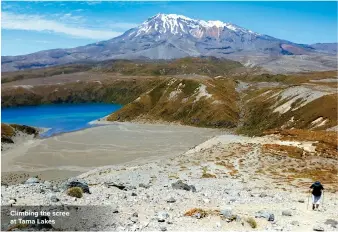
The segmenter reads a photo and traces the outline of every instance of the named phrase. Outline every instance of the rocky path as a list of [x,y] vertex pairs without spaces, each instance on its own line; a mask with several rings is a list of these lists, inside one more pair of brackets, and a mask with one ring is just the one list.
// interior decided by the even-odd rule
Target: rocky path
[[[84,194],[82,198],[74,198],[66,194],[64,185],[52,186],[49,182],[9,186],[2,186],[2,205],[47,205],[62,206],[66,205],[93,206],[104,205],[109,206],[109,212],[103,216],[105,223],[89,225],[89,219],[87,227],[96,230],[139,231],[288,231],[338,231],[337,223],[338,214],[336,209],[338,205],[337,193],[325,192],[325,203],[317,212],[307,208],[307,188],[296,188],[286,183],[278,183],[270,176],[259,171],[261,167],[272,163],[273,159],[261,154],[261,147],[263,142],[271,142],[272,138],[254,138],[234,137],[225,141],[223,136],[218,136],[198,146],[184,154],[151,162],[143,165],[127,165],[104,167],[88,172],[79,176],[77,181],[89,187],[91,194]],[[31,183],[39,180],[30,180]]]

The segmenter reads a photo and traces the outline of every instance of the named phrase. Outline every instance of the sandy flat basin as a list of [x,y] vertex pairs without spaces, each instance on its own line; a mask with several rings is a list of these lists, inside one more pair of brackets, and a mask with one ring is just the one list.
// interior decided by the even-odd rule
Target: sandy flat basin
[[2,154],[2,170],[3,174],[28,172],[41,174],[47,179],[51,178],[73,176],[99,166],[119,164],[130,162],[142,163],[158,157],[174,155],[182,153],[208,139],[216,135],[222,133],[218,130],[175,125],[154,125],[148,124],[116,123],[87,129],[39,140],[31,140]]

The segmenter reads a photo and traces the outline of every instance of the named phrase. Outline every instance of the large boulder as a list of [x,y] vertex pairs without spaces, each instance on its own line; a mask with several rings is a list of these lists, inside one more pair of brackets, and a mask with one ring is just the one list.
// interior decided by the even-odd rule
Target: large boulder
[[41,181],[39,179],[35,177],[33,177],[29,178],[29,179],[25,181],[25,184],[33,184],[38,183]]
[[61,189],[66,190],[73,187],[78,187],[82,189],[84,193],[89,193],[90,195],[90,192],[88,184],[83,180],[75,178],[72,178],[68,180],[61,185]]
[[196,190],[195,186],[186,184],[187,183],[182,183],[184,182],[180,180],[176,181],[178,182],[172,183],[172,187],[173,189],[177,189],[189,191],[196,192]]

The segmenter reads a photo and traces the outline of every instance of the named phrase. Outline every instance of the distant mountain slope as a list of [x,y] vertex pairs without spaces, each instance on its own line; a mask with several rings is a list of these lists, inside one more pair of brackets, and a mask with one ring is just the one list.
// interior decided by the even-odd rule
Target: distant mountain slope
[[332,54],[337,54],[338,44],[336,43],[317,43],[315,44],[309,45],[313,48],[319,51],[326,52]]
[[[6,56],[2,57],[2,72],[34,68],[38,68],[58,65],[91,61],[101,61],[111,59],[172,59],[190,56],[208,56],[223,57],[242,62],[250,66],[255,65],[263,65],[273,60],[277,60],[286,55],[297,57],[289,65],[286,61],[286,69],[304,58],[298,58],[299,55],[314,56],[327,56],[333,53],[323,52],[322,46],[315,45],[315,47],[307,45],[298,44],[254,32],[236,25],[219,21],[208,21],[191,19],[184,16],[172,14],[159,14],[150,18],[138,27],[130,29],[120,36],[109,40],[70,49],[55,49],[19,56]],[[309,70],[313,67],[320,70],[336,69],[335,62],[326,62],[330,65],[322,64],[320,66],[309,64]],[[335,55],[331,57],[322,59],[335,59]],[[270,66],[266,66],[268,70]]]

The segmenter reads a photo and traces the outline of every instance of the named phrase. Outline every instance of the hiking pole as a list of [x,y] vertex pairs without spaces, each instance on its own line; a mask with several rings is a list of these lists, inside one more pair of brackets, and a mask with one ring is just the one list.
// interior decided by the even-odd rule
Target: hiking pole
[[307,209],[308,211],[309,202],[311,195],[310,191],[311,192],[309,189],[308,201],[307,205]]

